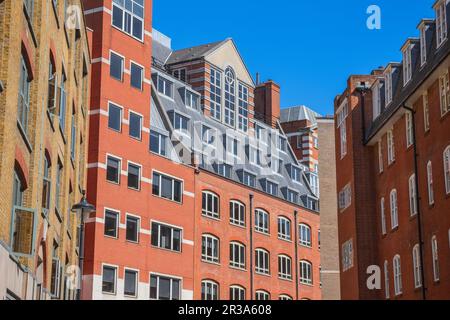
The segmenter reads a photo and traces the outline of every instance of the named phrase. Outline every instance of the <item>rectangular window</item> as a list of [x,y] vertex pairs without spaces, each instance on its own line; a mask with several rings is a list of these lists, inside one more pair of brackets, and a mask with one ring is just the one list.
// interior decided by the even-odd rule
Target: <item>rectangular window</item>
[[219,197],[216,195],[210,192],[203,192],[202,195],[202,215],[205,216],[216,219],[220,219],[219,206],[220,206],[219,201]]
[[202,142],[205,144],[210,145],[214,145],[215,139],[215,130],[204,125],[202,127]]
[[440,77],[439,80],[440,96],[440,100],[441,116],[444,116],[450,109],[450,88],[449,73],[447,72],[446,71],[445,75]]
[[231,201],[230,204],[230,223],[233,225],[242,226],[240,227],[245,227],[246,222],[245,221],[245,207],[242,203],[235,201]]
[[392,129],[387,133],[387,137],[388,155],[388,164],[391,165],[395,160],[395,143],[393,129]]
[[278,194],[278,185],[276,183],[266,180],[264,186],[264,191],[274,196],[277,196]]
[[62,212],[61,207],[61,196],[62,192],[61,191],[62,177],[63,171],[63,167],[60,161],[58,159],[57,173],[56,178],[55,189],[55,208],[58,215],[60,216]]
[[59,122],[60,128],[63,134],[65,133],[66,116],[67,100],[66,82],[67,78],[65,73],[63,69],[62,74],[60,86],[60,98],[59,105],[60,103],[59,118]]
[[222,176],[227,178],[231,179],[232,175],[232,166],[227,164],[217,164],[217,173]]
[[381,112],[381,108],[380,89],[380,82],[377,82],[374,86],[372,90],[373,102],[373,120],[376,120],[380,114]]
[[343,272],[347,271],[353,267],[353,240],[351,239],[343,244],[342,249],[342,264]]
[[121,160],[108,155],[107,160],[107,178],[106,176],[107,181],[118,184],[120,183],[121,169]]
[[429,107],[428,95],[426,92],[423,96],[423,102],[424,120],[424,126],[425,132],[429,131],[430,129],[429,109]]
[[160,76],[158,76],[158,84],[157,88],[160,93],[170,98],[173,98],[173,83],[167,79],[164,78]]
[[248,130],[248,98],[249,94],[248,92],[248,88],[241,83],[239,83],[238,96],[238,105],[239,109],[238,120],[238,129],[244,131],[242,132],[247,132]]
[[420,30],[420,50],[421,62],[421,66],[422,66],[426,63],[427,59],[427,49],[426,36],[426,32],[428,27],[425,25],[424,24]]
[[116,290],[117,272],[117,267],[107,266],[103,266],[102,279],[102,291],[103,293],[112,294],[116,294]]
[[403,53],[403,69],[404,87],[408,84],[412,77],[412,60],[411,56],[412,46],[410,43],[407,48],[406,47]]
[[432,165],[431,160],[427,165],[427,175],[428,189],[428,193],[429,205],[433,205],[434,203],[434,187],[433,176]]
[[270,233],[269,228],[269,214],[263,210],[257,209],[255,211],[255,230],[257,231],[268,235]]
[[435,7],[434,7],[436,15],[436,26],[437,44],[438,49],[444,42],[447,38],[447,24],[446,9],[446,5],[447,1],[439,1],[441,2],[437,2]]
[[131,86],[137,89],[141,90],[143,89],[143,85],[144,69],[140,66],[132,62],[131,64],[130,71],[130,82]]
[[181,252],[182,236],[182,230],[174,227],[169,226],[154,222],[152,222],[152,231],[151,240],[152,246],[168,250],[177,252]]
[[51,280],[51,287],[50,292],[53,298],[59,298],[60,296],[61,284],[61,274],[62,268],[60,260],[58,256],[59,244],[55,241],[54,240],[52,251],[52,259]]
[[350,184],[347,184],[339,194],[339,208],[341,212],[342,212],[348,208],[349,207],[350,207],[352,200],[352,189]]
[[379,173],[382,173],[384,170],[384,163],[383,150],[383,146],[382,141],[381,139],[378,143],[378,157],[379,169]]
[[144,28],[144,0],[113,0],[112,13],[112,25],[124,32],[137,39],[143,42]]
[[220,246],[219,239],[211,235],[203,235],[202,238],[202,260],[206,262],[215,263],[219,263],[220,261]]
[[133,138],[140,140],[141,140],[142,134],[142,116],[137,114],[133,112],[130,112],[129,117],[129,135]]
[[212,117],[220,121],[221,120],[222,88],[222,76],[221,72],[220,72],[215,69],[211,68],[210,83],[210,107],[211,117]]
[[415,175],[412,175],[409,179],[409,195],[410,211],[410,215],[413,216],[417,214],[417,197],[416,184],[416,180]]
[[123,81],[124,66],[124,58],[116,53],[110,52],[110,76],[115,79],[121,81]]
[[172,124],[175,130],[179,130],[182,131],[187,132],[188,128],[188,123],[189,119],[187,117],[183,116],[178,113],[174,112],[172,115],[171,119],[173,123]]
[[178,69],[173,72],[173,76],[179,80],[183,82],[186,82],[187,78],[187,74],[186,69]]
[[181,181],[155,172],[153,175],[153,195],[158,196],[162,198],[181,203],[182,201],[182,187],[183,183]]
[[126,217],[126,240],[132,242],[137,243],[139,242],[140,222],[140,218],[134,216],[128,215]]
[[287,152],[287,141],[285,137],[281,136],[279,136],[278,139],[278,150],[282,151],[283,152]]
[[74,108],[72,113],[71,120],[71,135],[70,152],[72,161],[76,160],[75,159],[76,138],[77,134],[76,129],[76,117],[75,110]]
[[108,126],[109,128],[118,132],[121,132],[122,118],[122,108],[112,103],[109,103],[108,110]]
[[155,275],[151,275],[150,282],[150,299],[155,300],[180,300],[181,296],[181,281],[178,279],[169,278]]
[[405,115],[406,127],[406,140],[407,148],[409,148],[413,143],[414,136],[413,127],[413,118],[412,113],[408,111]]
[[433,269],[433,277],[435,282],[438,282],[440,279],[439,256],[438,258],[438,245],[436,236],[433,236],[432,241],[432,249]]
[[130,297],[137,297],[138,293],[138,272],[133,270],[125,269],[124,282],[124,295]]
[[283,217],[279,217],[278,220],[278,238],[284,240],[290,241],[291,239],[291,223],[289,219]]
[[261,249],[256,249],[255,254],[255,272],[260,274],[269,275],[270,273],[270,257],[269,252],[266,251]]
[[243,171],[243,183],[248,186],[254,188],[256,187],[256,176],[252,174],[245,171]]
[[347,153],[347,135],[346,126],[346,122],[344,121],[339,128],[340,132],[340,141],[341,149],[340,147],[341,153],[341,159],[343,159]]
[[104,235],[110,237],[114,238],[118,238],[119,217],[119,213],[110,210],[106,210],[105,212],[104,225]]
[[387,69],[385,76],[385,105],[387,106],[391,103],[393,98],[392,87],[392,71],[391,69]]
[[128,163],[128,188],[136,190],[140,190],[141,170],[141,166],[130,163]]
[[167,136],[161,134],[155,131],[151,130],[150,135],[150,148],[151,152],[153,152],[162,156],[166,156],[167,155],[166,150],[166,144]]
[[185,102],[186,106],[193,109],[198,110],[199,106],[199,102],[200,98],[199,96],[195,94],[190,91],[186,90],[185,95]]

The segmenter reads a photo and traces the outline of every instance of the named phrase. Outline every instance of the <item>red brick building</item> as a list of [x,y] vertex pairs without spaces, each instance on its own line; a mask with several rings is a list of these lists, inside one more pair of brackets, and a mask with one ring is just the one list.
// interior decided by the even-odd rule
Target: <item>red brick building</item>
[[[320,264],[318,230],[319,221],[317,197],[313,194],[305,173],[306,168],[298,163],[276,119],[269,121],[256,120],[255,106],[279,114],[279,87],[272,82],[256,87],[232,39],[177,51],[172,51],[170,39],[151,28],[152,1],[132,0],[132,8],[117,0],[85,1],[86,24],[93,30],[92,59],[92,96],[90,110],[90,139],[88,173],[88,199],[98,210],[90,216],[86,229],[86,253],[83,277],[83,299],[320,299]],[[258,100],[260,95],[271,98]]]
[[[447,17],[449,13],[449,5],[444,0],[435,2],[436,20],[422,20],[418,26],[420,37],[408,39],[402,47],[403,63],[390,63],[384,68],[373,71],[371,75],[350,77],[345,91],[335,99],[336,131],[337,184],[339,204],[338,218],[341,265],[341,294],[343,299],[450,299],[450,293],[450,180],[450,97],[449,70],[450,66]],[[368,268],[371,274],[379,275],[379,288],[367,288]]]

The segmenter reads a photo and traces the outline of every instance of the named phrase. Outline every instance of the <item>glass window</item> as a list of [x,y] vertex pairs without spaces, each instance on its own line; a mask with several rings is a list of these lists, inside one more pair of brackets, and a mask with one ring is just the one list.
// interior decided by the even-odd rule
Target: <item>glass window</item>
[[129,270],[125,270],[124,283],[124,295],[126,296],[133,297],[137,297],[138,279],[138,273],[137,271]]
[[278,255],[278,275],[280,279],[288,280],[292,280],[292,262],[290,257],[284,255],[280,255],[279,257]]
[[141,168],[140,166],[134,164],[128,163],[128,188],[136,190],[140,190]]
[[262,274],[269,275],[270,273],[270,256],[269,252],[263,249],[256,249],[255,252],[255,271]]
[[308,225],[302,224],[300,224],[299,229],[299,239],[300,245],[308,247],[312,247],[311,230],[311,229]]
[[230,300],[233,301],[240,301],[245,300],[246,293],[244,288],[243,288],[239,286],[231,286],[230,289]]
[[252,174],[245,171],[243,173],[243,183],[248,186],[254,188],[256,187],[256,176]]
[[235,127],[236,97],[236,80],[234,70],[229,66],[225,71],[225,99],[224,118],[224,122],[229,125]]
[[284,217],[279,217],[278,220],[278,235],[279,239],[281,239],[290,241],[291,239],[291,224],[290,220]]
[[239,83],[239,96],[238,103],[239,109],[238,126],[239,130],[246,132],[248,131],[248,96],[249,98],[248,88],[241,83]]
[[181,300],[181,280],[172,278],[155,275],[151,275],[150,284],[150,299],[155,300]]
[[415,245],[413,249],[413,264],[414,276],[414,280],[415,288],[419,288],[422,286],[421,263],[419,247],[419,245]]
[[108,127],[113,130],[120,132],[121,131],[122,117],[122,108],[118,106],[111,103],[109,104],[108,113]]
[[263,210],[257,209],[255,211],[255,230],[262,233],[269,234],[269,214]]
[[433,235],[431,243],[432,245],[432,249],[433,269],[433,278],[435,282],[438,282],[440,279],[439,256],[438,258],[438,248],[437,237]]
[[165,225],[158,223],[152,222],[152,233],[151,238],[152,246],[172,251],[181,252],[182,237],[182,233],[181,229]]
[[124,63],[124,58],[112,52],[110,54],[110,75],[111,77],[117,79],[115,80],[123,81]]
[[173,98],[173,83],[170,81],[160,76],[158,76],[158,92],[170,98]]
[[42,208],[48,211],[50,208],[51,188],[51,168],[49,159],[45,155],[44,160],[44,172],[43,177],[42,198]]
[[186,90],[185,97],[185,103],[187,107],[194,109],[198,109],[200,97],[196,94],[195,94],[190,91]]
[[119,218],[119,214],[120,213],[109,210],[105,210],[104,229],[104,235],[108,236],[109,237],[118,238],[118,232]]
[[395,294],[396,296],[401,295],[403,290],[402,283],[401,263],[401,260],[399,255],[396,255],[393,260],[393,264],[394,282],[394,286]]
[[220,218],[219,207],[219,197],[216,195],[210,192],[203,192],[202,195],[202,215],[213,218],[218,219]]
[[137,243],[139,240],[140,220],[140,218],[128,215],[127,214],[126,221],[126,240],[128,241]]
[[142,116],[132,112],[130,112],[129,117],[129,135],[134,138],[140,140],[141,140],[142,134]]
[[220,244],[219,239],[214,236],[210,235],[203,235],[202,238],[202,260],[208,262],[215,263],[219,263],[220,259]]
[[245,269],[246,267],[246,252],[245,247],[243,244],[236,242],[231,242],[230,245],[230,266],[236,268],[241,269]]
[[219,286],[216,282],[210,281],[202,281],[201,292],[201,300],[205,301],[212,300],[219,300]]
[[245,206],[241,203],[237,201],[231,201],[230,204],[230,223],[238,226],[245,227],[246,223],[245,214]]
[[308,285],[312,285],[313,281],[312,274],[312,265],[310,262],[306,261],[301,261],[300,264],[300,283]]
[[169,177],[158,173],[153,173],[153,195],[154,195],[173,201],[181,203],[182,199],[182,182],[178,180]]
[[221,106],[222,102],[222,74],[218,70],[211,68],[210,83],[210,108],[211,116],[217,120],[221,120],[222,114]]
[[445,184],[446,194],[450,194],[450,146],[448,146],[444,152],[443,156],[444,170],[444,178]]
[[113,26],[141,41],[143,40],[144,28],[144,0],[113,0],[112,21]]
[[103,266],[102,281],[102,291],[103,293],[114,294],[116,293],[116,278],[117,268],[115,267],[107,266]]
[[107,181],[118,184],[120,183],[121,167],[121,160],[108,155],[107,160],[107,178],[106,176]]
[[394,229],[398,227],[398,209],[397,192],[396,190],[392,190],[390,196],[390,200],[391,220],[391,228]]
[[258,301],[266,301],[270,300],[270,293],[266,292],[267,291],[258,290],[255,294],[255,299]]
[[140,66],[134,63],[131,63],[130,74],[131,72],[130,78],[130,82],[131,86],[140,90],[142,90],[143,78],[143,68]]
[[150,150],[155,153],[160,155],[165,156],[167,155],[166,150],[167,136],[161,134],[155,131],[151,130],[150,135]]

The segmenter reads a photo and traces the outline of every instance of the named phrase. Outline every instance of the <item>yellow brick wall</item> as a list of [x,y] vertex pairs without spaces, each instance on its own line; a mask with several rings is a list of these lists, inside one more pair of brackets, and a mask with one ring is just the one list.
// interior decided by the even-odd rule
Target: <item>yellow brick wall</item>
[[[82,104],[87,110],[87,102],[82,99],[83,58],[90,73],[90,59],[86,30],[81,16],[81,30],[77,32],[65,27],[64,18],[64,1],[59,1],[58,9],[53,7],[53,1],[41,0],[34,1],[34,14],[28,23],[22,0],[0,0],[0,78],[6,88],[0,97],[0,240],[6,246],[10,245],[13,176],[16,159],[16,148],[20,150],[27,168],[28,186],[24,195],[24,207],[36,210],[37,220],[35,238],[35,256],[19,260],[30,269],[30,273],[35,276],[37,265],[36,255],[41,244],[38,234],[45,229],[43,225],[48,224],[43,256],[46,266],[46,282],[41,285],[49,291],[50,287],[53,239],[57,239],[59,243],[58,255],[63,266],[68,256],[69,264],[78,264],[75,248],[77,222],[74,215],[70,213],[70,206],[79,201],[81,197],[81,190],[85,188],[85,177],[79,178],[80,166],[86,167],[85,159],[80,161],[80,155],[86,154],[88,121],[88,115],[82,112]],[[29,129],[25,139],[21,133],[17,123],[19,76],[21,51],[23,38],[28,39],[32,63],[34,67],[34,78],[31,84],[30,96]],[[67,98],[64,136],[60,129],[58,116],[49,117],[47,111],[49,64],[51,42],[55,45],[56,71],[59,83],[63,66],[67,77],[66,86]],[[50,149],[51,159],[51,202],[48,219],[44,218],[42,207],[42,195],[44,160],[45,148]],[[60,195],[61,212],[59,218],[56,213],[55,204],[56,199],[55,190],[58,158],[63,166]],[[71,160],[71,124],[73,106],[75,110],[76,137],[75,160]],[[81,6],[80,0],[69,0],[69,4]],[[0,279],[6,277],[14,275],[0,275]],[[23,292],[15,293],[20,296]]]

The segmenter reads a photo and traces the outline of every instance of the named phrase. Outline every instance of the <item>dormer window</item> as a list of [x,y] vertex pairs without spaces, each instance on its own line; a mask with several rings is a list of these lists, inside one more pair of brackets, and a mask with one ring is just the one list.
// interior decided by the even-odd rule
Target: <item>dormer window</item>
[[287,167],[291,178],[294,182],[301,183],[301,169],[298,167],[291,164]]
[[385,75],[385,98],[386,106],[388,106],[392,101],[393,96],[392,87],[392,70],[389,68],[388,68]]
[[447,28],[446,7],[446,0],[441,0],[436,4],[434,8],[436,13],[436,23],[437,43],[437,47],[439,48],[447,38]]
[[270,180],[264,179],[260,182],[262,182],[262,186],[264,191],[269,194],[276,196],[278,195],[278,185]]
[[189,119],[186,117],[181,115],[181,114],[174,112],[173,112],[171,117],[172,123],[173,126],[175,130],[187,131],[188,129],[188,123]]
[[173,76],[181,81],[186,82],[186,69],[178,69],[173,72]]
[[212,129],[204,125],[202,127],[202,139],[203,143],[210,145],[214,145],[215,139],[215,130]]
[[160,76],[158,76],[158,83],[157,88],[158,92],[170,98],[173,98],[173,83],[167,79],[164,78]]
[[411,53],[413,45],[409,43],[404,49],[403,54],[403,71],[404,87],[408,84],[412,77],[412,62]]
[[279,136],[278,139],[278,149],[283,152],[286,152],[287,150],[287,141],[285,137],[281,136]]
[[421,62],[421,66],[422,66],[426,63],[427,57],[427,49],[426,36],[427,26],[425,25],[424,24],[420,30],[420,50]]
[[380,89],[381,85],[380,81],[377,81],[373,87],[372,89],[373,101],[373,120],[377,119],[379,116],[381,112],[381,96]]

